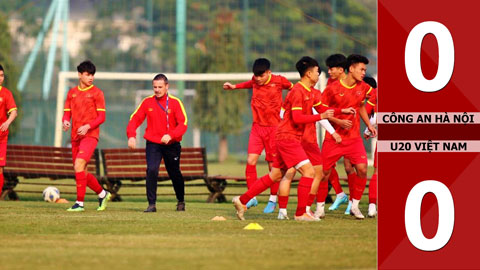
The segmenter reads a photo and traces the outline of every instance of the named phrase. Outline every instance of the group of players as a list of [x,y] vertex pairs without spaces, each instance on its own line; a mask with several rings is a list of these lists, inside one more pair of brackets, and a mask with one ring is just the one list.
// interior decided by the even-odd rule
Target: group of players
[[[249,140],[246,175],[248,189],[243,195],[232,198],[239,219],[243,220],[245,211],[249,208],[257,205],[256,196],[270,187],[271,195],[264,213],[274,213],[278,201],[279,210],[278,219],[288,219],[287,208],[291,182],[297,170],[301,175],[297,191],[298,201],[294,220],[309,221],[318,221],[325,216],[325,202],[328,192],[329,180],[336,192],[336,200],[329,209],[336,210],[340,205],[348,202],[346,214],[353,214],[358,220],[364,217],[358,206],[367,182],[367,156],[360,133],[360,117],[365,123],[367,127],[364,137],[376,137],[375,120],[370,121],[368,117],[376,112],[376,83],[371,77],[369,82],[365,76],[369,60],[364,56],[353,54],[347,58],[339,53],[328,57],[326,61],[329,77],[327,85],[323,93],[314,88],[318,81],[321,71],[317,61],[309,56],[302,57],[295,65],[301,77],[300,81],[294,85],[285,78],[271,73],[269,61],[263,57],[254,62],[252,80],[234,85],[228,82],[222,86],[226,90],[254,88],[251,103],[253,122]],[[62,123],[64,131],[70,129],[70,120],[74,118],[72,137],[72,150],[77,190],[77,201],[68,211],[84,211],[83,202],[87,186],[97,193],[99,198],[99,211],[104,210],[111,194],[102,188],[95,177],[86,171],[87,164],[98,142],[99,127],[105,120],[105,103],[103,92],[92,84],[96,68],[90,61],[84,61],[77,68],[79,75],[79,85],[69,90],[65,105]],[[5,165],[8,128],[17,115],[17,108],[11,92],[2,86],[4,79],[4,69],[0,66],[0,144],[0,192],[3,185],[3,169]],[[376,191],[377,165],[375,152],[374,173],[370,181],[368,217],[376,217]],[[336,162],[343,156],[348,180],[350,199],[342,190],[335,167]],[[257,179],[256,164],[264,148],[270,170],[269,174]],[[317,142],[316,125],[317,120],[327,130],[321,152]],[[282,102],[282,89],[290,90],[286,97]],[[310,208],[316,198],[317,203],[315,213]]]
[[[321,71],[317,60],[307,56],[301,58],[295,65],[302,79],[294,85],[285,78],[271,73],[269,61],[263,57],[254,62],[252,80],[234,85],[226,81],[223,87],[226,90],[253,88],[251,105],[253,117],[253,122],[249,140],[247,165],[245,170],[248,190],[242,195],[233,198],[233,203],[237,211],[237,217],[242,220],[247,209],[258,204],[256,196],[270,187],[270,197],[264,213],[274,213],[278,200],[279,210],[278,219],[288,219],[287,207],[291,181],[298,170],[301,175],[297,190],[298,201],[294,219],[301,221],[318,221],[325,217],[325,202],[328,192],[328,182],[330,181],[337,195],[335,201],[328,210],[337,210],[340,205],[348,202],[346,213],[354,216],[358,219],[364,219],[359,204],[367,182],[367,156],[360,132],[360,117],[366,126],[364,138],[376,137],[375,118],[369,119],[369,115],[374,116],[376,109],[376,83],[373,78],[365,77],[369,60],[362,55],[354,54],[347,57],[340,54],[333,54],[326,59],[329,77],[327,85],[323,93],[313,87],[318,83]],[[336,163],[343,155],[348,179],[350,200],[342,190],[335,167]],[[375,154],[375,172],[370,181],[368,217],[376,217],[376,152]],[[256,164],[264,148],[270,170],[269,174],[257,179]],[[317,120],[327,130],[321,152],[317,142],[316,125]],[[290,90],[282,103],[282,89]],[[315,213],[310,208],[316,198],[317,203]]]

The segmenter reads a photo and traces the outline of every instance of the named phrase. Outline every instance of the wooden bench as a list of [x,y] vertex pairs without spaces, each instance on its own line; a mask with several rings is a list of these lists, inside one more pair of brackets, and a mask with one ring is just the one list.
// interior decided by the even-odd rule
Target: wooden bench
[[[101,180],[107,190],[111,192],[113,201],[121,201],[119,191],[122,186],[122,180],[143,181],[146,179],[146,163],[145,148],[139,149],[118,148],[116,149],[102,149],[101,154],[104,171],[104,175]],[[206,152],[205,148],[188,148],[186,147],[181,149],[180,168],[185,181],[198,180],[203,180],[205,184],[199,184],[207,187],[209,191],[207,202],[225,202],[226,199],[222,192],[225,188],[226,183],[213,179],[208,176]],[[165,181],[170,179],[166,170],[163,159],[159,170],[158,181]],[[194,184],[188,186],[194,186]]]
[[[7,145],[7,161],[4,170],[5,183],[4,190],[0,199],[5,199],[6,196],[13,200],[18,200],[18,196],[14,190],[19,181],[18,177],[29,178],[48,178],[53,180],[60,179],[75,179],[75,174],[73,165],[71,148],[46,146],[14,145]],[[96,149],[87,167],[88,172],[92,173],[98,178],[100,174],[99,161],[99,151]]]

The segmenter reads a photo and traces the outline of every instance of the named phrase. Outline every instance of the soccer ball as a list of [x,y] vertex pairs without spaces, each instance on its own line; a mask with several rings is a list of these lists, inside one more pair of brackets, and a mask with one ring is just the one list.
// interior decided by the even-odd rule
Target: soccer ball
[[43,192],[43,197],[45,201],[50,202],[55,202],[56,200],[60,198],[60,194],[59,190],[55,187],[50,186],[46,188],[45,188]]

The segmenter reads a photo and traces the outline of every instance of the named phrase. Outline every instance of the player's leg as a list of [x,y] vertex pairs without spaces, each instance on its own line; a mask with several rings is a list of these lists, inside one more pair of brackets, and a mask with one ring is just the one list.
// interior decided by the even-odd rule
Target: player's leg
[[182,174],[180,170],[181,146],[179,142],[166,146],[162,146],[162,155],[164,159],[166,169],[171,180],[173,185],[177,200],[177,211],[185,211],[185,203],[184,199],[185,189],[184,179]]
[[371,178],[369,188],[369,202],[368,217],[375,217],[377,213],[376,207],[377,199],[377,149],[375,149],[374,160],[374,172]]
[[[257,172],[256,167],[258,159],[264,148],[261,136],[260,137],[261,127],[257,124],[253,122],[249,138],[247,154],[247,163],[245,171],[246,180],[248,190],[254,184],[257,179]],[[258,202],[256,198],[252,198],[252,200],[247,203],[247,208],[253,207],[258,205]]]
[[[274,141],[276,131],[276,127],[262,127],[262,131],[261,135],[263,144],[265,148],[266,158],[265,158],[269,165],[269,170],[271,170],[273,163],[273,159],[275,148],[275,139]],[[277,203],[277,196],[279,188],[280,182],[275,182],[270,188],[270,194],[268,202],[264,209],[264,213],[274,213]]]
[[156,207],[157,185],[159,168],[162,158],[161,146],[162,145],[148,141],[147,140],[146,147],[147,174],[146,177],[146,193],[149,206],[144,212],[156,212]]
[[[253,185],[257,179],[257,175],[256,166],[259,156],[259,154],[252,153],[248,153],[247,158],[247,165],[245,173],[246,177],[247,187],[249,190]],[[258,205],[258,202],[256,198],[257,197],[253,197],[247,204],[247,208],[254,207]]]
[[237,211],[237,216],[240,220],[244,220],[244,214],[247,209],[246,205],[248,201],[249,201],[254,197],[261,193],[271,186],[275,182],[279,182],[282,178],[286,170],[278,168],[274,166],[270,172],[266,175],[260,178],[253,184],[251,188],[246,191],[243,195],[234,197],[232,201]]
[[299,182],[297,189],[297,207],[295,215],[295,220],[300,221],[315,221],[315,218],[310,215],[306,213],[306,208],[310,191],[312,186],[313,178],[315,174],[314,168],[308,159],[307,159],[294,166],[302,175]]
[[296,169],[292,167],[292,168],[288,169],[284,176],[280,182],[279,187],[278,197],[279,209],[278,219],[289,219],[287,213],[287,208],[291,184],[296,172]]
[[366,186],[367,178],[367,161],[366,152],[361,138],[359,138],[350,144],[346,150],[346,158],[348,158],[354,166],[356,171],[357,176],[355,180],[355,187],[353,192],[352,201],[351,213],[358,219],[363,219],[364,217],[359,208],[359,204]]
[[87,181],[86,176],[84,170],[87,164],[85,160],[77,157],[80,151],[79,146],[80,148],[80,141],[72,141],[72,158],[74,167],[75,175],[76,187],[77,195],[75,204],[71,207],[67,209],[67,211],[76,212],[80,211],[84,211],[84,199],[86,191]]
[[3,169],[5,167],[1,166],[0,169],[0,197],[2,194],[4,184],[4,180]]
[[[317,192],[319,191],[319,186],[322,181],[323,176],[322,155],[319,148],[318,144],[314,143],[302,143],[302,146],[310,161],[313,167],[314,171],[314,178],[308,197],[306,208],[306,213],[313,216],[313,212],[311,212],[310,208],[313,202],[317,196]],[[325,183],[322,183],[322,188],[326,189],[321,193],[325,192],[324,193],[326,198],[328,189],[328,183],[326,180]],[[316,202],[324,202],[325,198],[321,200]],[[324,184],[326,184],[326,188]]]
[[93,154],[98,143],[98,139],[91,137],[86,137],[81,140],[79,148],[79,154],[77,155],[77,159],[82,159],[86,161],[86,164],[84,170],[87,182],[87,186],[92,190],[98,195],[99,205],[97,209],[98,211],[102,211],[106,209],[107,203],[110,199],[111,195],[108,191],[104,190],[94,175],[93,175],[87,171],[88,164]]
[[355,186],[355,180],[357,179],[357,175],[354,168],[351,163],[350,160],[344,157],[344,161],[345,171],[347,175],[347,179],[349,188],[349,203],[345,212],[346,215],[349,215],[351,210],[352,202]]
[[3,169],[6,164],[6,158],[7,142],[1,142],[0,145],[0,194],[1,196],[4,184],[4,180]]
[[338,209],[340,205],[348,202],[348,196],[344,193],[339,181],[339,178],[338,173],[335,167],[333,168],[332,168],[330,176],[328,181],[330,182],[334,189],[336,194],[336,198],[334,202],[329,208],[330,212],[331,211]]

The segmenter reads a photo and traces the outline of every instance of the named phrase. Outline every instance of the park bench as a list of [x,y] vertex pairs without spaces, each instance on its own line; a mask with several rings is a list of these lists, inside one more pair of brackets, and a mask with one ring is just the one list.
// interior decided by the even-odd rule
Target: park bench
[[[107,190],[111,192],[113,201],[121,201],[119,193],[123,180],[140,181],[144,181],[146,177],[146,165],[145,148],[139,149],[118,148],[116,149],[102,149],[101,154],[104,171],[104,174],[101,180]],[[206,152],[205,148],[190,148],[186,147],[181,150],[180,168],[185,181],[198,180],[204,180],[203,184],[190,184],[187,186],[198,186],[196,185],[206,186],[209,192],[207,202],[225,202],[226,198],[222,193],[227,183],[208,176]],[[170,179],[166,170],[163,159],[159,170],[158,181],[165,181]]]
[[[63,147],[41,146],[19,145],[7,145],[7,161],[4,170],[5,183],[4,190],[0,199],[5,199],[6,196],[13,200],[18,200],[18,196],[14,189],[19,182],[19,177],[28,178],[48,178],[52,180],[61,179],[75,179],[75,174],[73,165],[71,148]],[[99,165],[99,151],[96,149],[86,169],[98,178],[100,174]],[[29,191],[20,191],[24,193]]]

